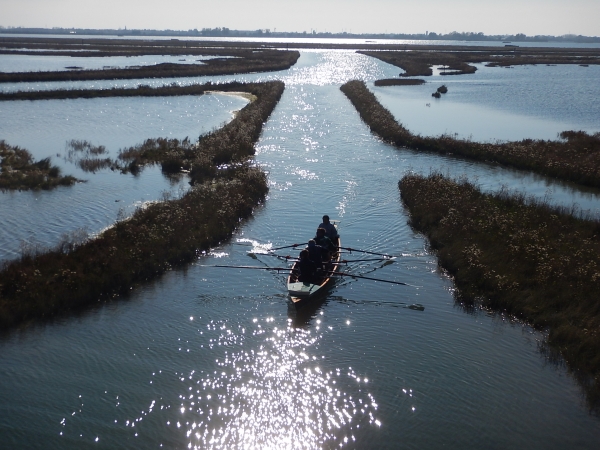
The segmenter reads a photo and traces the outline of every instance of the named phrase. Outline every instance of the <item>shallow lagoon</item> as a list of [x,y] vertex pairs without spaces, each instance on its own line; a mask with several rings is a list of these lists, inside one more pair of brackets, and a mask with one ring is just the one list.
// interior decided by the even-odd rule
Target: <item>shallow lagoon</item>
[[[392,76],[398,69],[349,52],[305,52],[297,65],[281,75],[288,87],[259,140],[256,159],[268,172],[272,190],[266,203],[233,239],[185,270],[175,271],[133,292],[129,298],[4,337],[0,349],[0,417],[0,428],[9,448],[195,448],[243,448],[254,443],[264,448],[522,448],[595,448],[600,438],[600,421],[587,413],[578,388],[563,368],[547,362],[537,349],[542,336],[519,324],[483,311],[466,313],[452,300],[452,282],[439,272],[423,238],[411,231],[395,185],[404,172],[438,170],[477,179],[485,189],[496,189],[504,184],[542,197],[550,192],[555,201],[576,202],[598,209],[597,192],[583,192],[517,171],[392,148],[373,137],[338,88],[346,78],[376,79]],[[246,251],[306,241],[324,212],[341,220],[342,245],[403,255],[385,268],[376,262],[352,263],[353,271],[392,280],[408,282],[418,288],[348,279],[338,282],[322,302],[299,314],[289,307],[283,276],[261,271],[230,270],[204,267],[211,264],[277,265],[274,258],[249,259]],[[37,217],[34,209],[26,216],[14,209],[11,230],[29,222],[39,230],[47,219]],[[114,193],[127,191],[126,176],[114,175]],[[67,190],[48,192],[69,211]],[[530,113],[515,106],[501,112],[515,114],[515,124]],[[90,202],[114,201],[113,197],[95,192]],[[403,306],[420,302],[426,309],[419,313]],[[237,78],[264,79],[278,75],[257,74]],[[556,120],[540,109],[539,120]],[[567,115],[559,119],[563,123],[576,120]],[[147,170],[138,179],[155,176]]]

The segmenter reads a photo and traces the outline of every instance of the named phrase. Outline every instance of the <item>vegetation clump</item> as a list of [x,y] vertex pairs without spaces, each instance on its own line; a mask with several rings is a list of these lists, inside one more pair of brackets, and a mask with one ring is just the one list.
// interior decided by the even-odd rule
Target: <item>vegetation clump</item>
[[407,175],[398,183],[402,199],[410,214],[410,225],[428,237],[431,246],[437,253],[440,265],[453,277],[458,290],[458,299],[468,305],[478,304],[519,318],[539,329],[548,331],[548,345],[563,357],[585,388],[592,406],[600,407],[600,252],[600,220],[574,217],[573,211],[552,207],[503,190],[495,194],[484,194],[477,187],[465,180],[452,180],[436,173],[428,176]]
[[49,71],[27,72],[0,72],[0,83],[13,82],[41,82],[95,80],[191,77],[202,76],[226,75],[255,72],[275,71],[288,69],[295,64],[300,55],[298,51],[291,51],[268,49],[260,50],[240,50],[233,52],[237,57],[207,59],[198,64],[188,64],[162,63],[154,65],[122,68],[114,68],[82,70]]
[[250,216],[254,207],[264,200],[268,189],[266,174],[250,164],[247,158],[255,152],[252,145],[259,137],[262,127],[283,93],[284,84],[278,81],[263,83],[231,83],[237,91],[246,91],[256,96],[257,100],[249,104],[227,125],[199,142],[192,163],[194,170],[198,165],[211,168],[211,172],[192,173],[193,187],[180,198],[153,203],[136,211],[130,219],[120,221],[97,237],[74,245],[64,245],[48,251],[25,252],[20,259],[5,263],[0,271],[0,326],[7,327],[27,320],[54,315],[62,311],[86,306],[128,292],[135,285],[158,276],[173,267],[194,261],[198,256],[231,236],[241,220]]
[[559,134],[560,140],[554,141],[525,139],[521,141],[497,143],[480,143],[444,135],[437,137],[425,137],[413,134],[397,121],[391,113],[379,103],[375,96],[362,81],[353,80],[343,85],[341,89],[358,111],[361,117],[373,131],[389,143],[418,150],[454,155],[475,160],[498,163],[534,172],[559,179],[589,186],[600,187],[600,133],[591,135],[581,131],[565,131]]
[[399,75],[404,77],[419,76],[431,76],[433,72],[432,66],[441,66],[440,75],[459,75],[476,73],[477,68],[472,64],[485,63],[489,67],[506,67],[530,64],[546,64],[550,65],[565,64],[600,64],[600,53],[598,49],[515,47],[500,48],[496,47],[490,47],[448,46],[444,48],[440,46],[411,46],[409,51],[368,51],[359,51],[359,53],[378,59],[401,68],[406,72]]
[[425,80],[419,79],[411,79],[394,78],[390,79],[384,79],[376,80],[374,83],[375,86],[400,86],[417,85],[421,85],[425,83]]
[[359,51],[359,53],[379,59],[385,62],[401,68],[406,72],[399,74],[403,77],[420,76],[429,76],[433,75],[433,71],[432,66],[442,66],[446,69],[440,74],[445,75],[455,75],[476,73],[477,68],[464,61],[464,55],[460,52],[436,52],[414,51],[409,52],[387,51]]
[[79,180],[71,176],[60,176],[60,167],[51,165],[49,157],[36,162],[33,158],[30,152],[17,146],[8,145],[4,140],[0,140],[0,190],[4,191],[9,190],[38,190],[42,189],[47,190],[60,186],[71,186]]

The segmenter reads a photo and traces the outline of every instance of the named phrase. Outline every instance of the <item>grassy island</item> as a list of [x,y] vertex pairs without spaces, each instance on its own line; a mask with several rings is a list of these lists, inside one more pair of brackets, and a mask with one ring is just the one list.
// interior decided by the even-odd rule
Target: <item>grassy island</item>
[[343,85],[341,89],[358,111],[363,120],[373,132],[389,143],[418,150],[458,156],[479,161],[497,163],[588,186],[600,187],[600,132],[592,135],[579,131],[565,131],[560,133],[561,141],[551,141],[526,139],[521,141],[500,143],[480,143],[444,135],[437,137],[425,137],[413,134],[398,122],[390,112],[380,104],[375,96],[362,81],[353,80]]
[[400,78],[396,79],[392,78],[393,79],[384,79],[376,80],[374,83],[375,86],[408,86],[425,84],[425,80],[419,79],[410,79]]
[[494,194],[484,194],[474,185],[464,180],[456,181],[437,174],[428,176],[406,175],[399,183],[402,199],[410,214],[410,226],[428,237],[431,246],[438,255],[440,265],[453,277],[458,290],[458,299],[469,305],[476,304],[517,317],[548,333],[548,343],[554,351],[560,353],[584,388],[593,408],[600,408],[600,259],[600,221],[578,219],[569,211],[526,199],[523,195],[511,194],[505,191]]
[[61,176],[59,166],[52,166],[49,157],[36,162],[33,158],[30,152],[17,146],[11,146],[3,140],[0,140],[0,191],[13,190],[38,190],[42,189],[47,190],[60,186],[68,186],[72,185],[79,180],[71,176]]
[[[291,51],[267,49],[255,50],[220,51],[227,57],[209,59],[193,64],[164,63],[153,65],[122,68],[108,68],[93,70],[75,70],[53,71],[23,72],[0,72],[0,83],[70,81],[163,78],[172,78],[206,76],[241,74],[241,73],[260,72],[284,70],[289,68],[295,64],[300,55],[298,51]],[[71,56],[80,56],[73,53]]]
[[234,120],[198,143],[192,163],[194,169],[191,174],[194,186],[180,198],[153,203],[136,211],[131,218],[119,222],[96,238],[80,243],[64,242],[52,250],[26,253],[17,260],[5,263],[0,272],[0,327],[10,327],[29,320],[51,316],[64,311],[88,306],[127,292],[137,284],[156,277],[173,267],[195,261],[200,254],[230,237],[242,219],[249,217],[254,207],[262,201],[269,190],[265,173],[250,164],[248,157],[254,153],[254,145],[265,123],[283,93],[284,83],[277,81],[263,83],[230,83],[219,88],[248,92],[257,98],[241,110]]
[[548,65],[567,64],[587,65],[594,64],[600,64],[600,50],[596,49],[520,47],[464,47],[450,46],[446,49],[439,46],[432,46],[428,48],[419,48],[411,47],[411,51],[371,51],[367,50],[358,52],[396,66],[404,70],[403,77],[418,76],[429,76],[433,75],[432,66],[442,66],[441,75],[460,75],[476,73],[477,68],[471,64],[484,63],[490,67],[506,67],[518,65],[529,65],[544,64]]

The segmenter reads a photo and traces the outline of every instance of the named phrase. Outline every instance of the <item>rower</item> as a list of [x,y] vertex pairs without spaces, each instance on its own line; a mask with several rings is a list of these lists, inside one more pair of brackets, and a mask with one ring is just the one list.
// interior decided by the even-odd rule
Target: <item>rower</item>
[[319,228],[324,228],[326,232],[326,236],[333,241],[339,237],[337,230],[333,223],[330,222],[330,219],[328,215],[324,215],[322,218],[323,222],[319,225]]
[[309,251],[305,249],[300,252],[299,259],[297,266],[299,270],[298,281],[307,283],[311,283],[315,281],[317,273],[317,266],[309,257]]
[[317,245],[314,239],[310,239],[308,242],[308,246],[307,249],[309,253],[309,257],[313,262],[319,266],[321,266],[324,260],[326,261],[328,256],[328,251],[320,245]]
[[326,237],[326,230],[323,228],[318,228],[316,235],[314,239],[317,245],[321,246],[328,252],[326,260],[331,259],[331,254],[336,251],[336,247],[330,238]]

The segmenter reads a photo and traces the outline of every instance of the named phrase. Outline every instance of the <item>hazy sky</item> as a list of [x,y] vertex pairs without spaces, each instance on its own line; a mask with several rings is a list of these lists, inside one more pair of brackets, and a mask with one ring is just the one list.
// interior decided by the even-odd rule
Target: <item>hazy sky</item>
[[0,0],[0,26],[100,28],[141,28],[182,30],[221,27],[244,30],[268,29],[280,31],[319,31],[364,33],[369,32],[408,33],[465,31],[480,32],[487,34],[509,34],[524,33],[528,35],[545,34],[550,35],[579,34],[593,36],[600,36],[600,0],[424,0],[170,0]]

